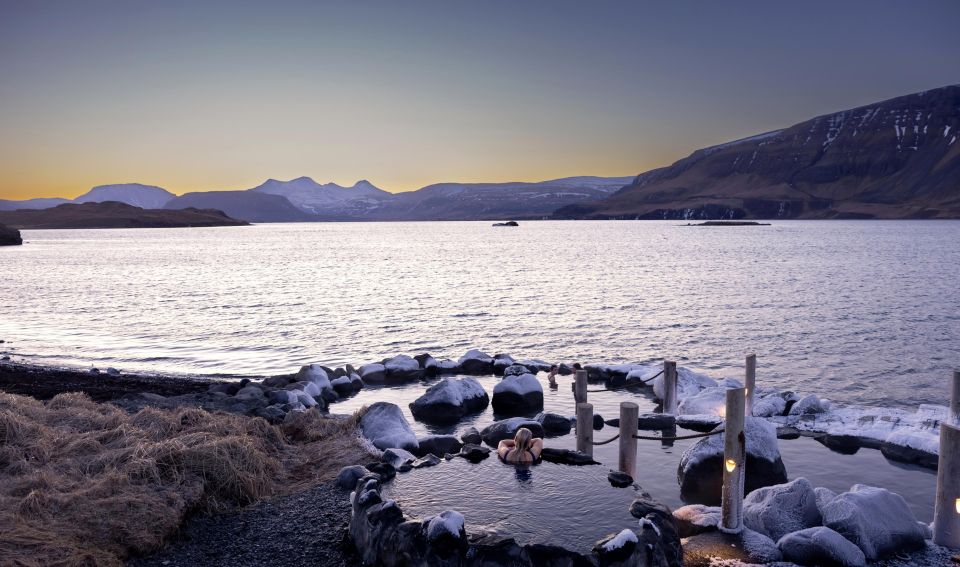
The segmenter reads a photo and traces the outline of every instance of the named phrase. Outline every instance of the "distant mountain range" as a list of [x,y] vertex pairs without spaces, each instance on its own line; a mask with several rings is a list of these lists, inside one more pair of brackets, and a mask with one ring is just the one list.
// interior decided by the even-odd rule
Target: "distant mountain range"
[[566,206],[557,211],[556,218],[736,219],[743,218],[959,218],[960,210],[960,84],[905,96],[819,117],[779,130],[699,150],[669,166],[641,174],[628,186],[605,199]]
[[[306,176],[287,181],[271,179],[248,190],[198,192],[177,196],[156,186],[129,184],[98,186],[72,203],[117,201],[144,208],[184,209],[189,207],[221,210],[231,217],[256,222],[534,219],[539,218],[706,219],[777,218],[960,218],[960,144],[956,144],[960,125],[960,85],[953,85],[815,118],[787,128],[701,149],[669,166],[630,177],[572,177],[533,183],[440,183],[409,192],[389,193],[362,179],[348,188],[332,183],[321,184]],[[0,200],[0,210],[44,209],[71,202],[65,199]]]
[[548,217],[558,208],[569,204],[606,197],[631,181],[632,177],[586,177],[566,178],[534,183],[450,183],[431,185],[415,191],[394,194],[381,190],[364,179],[347,188],[333,183],[320,184],[306,176],[287,181],[271,179],[256,187],[246,190],[195,192],[177,196],[158,187],[136,184],[107,185],[98,187],[72,201],[61,199],[35,199],[27,201],[0,201],[0,210],[43,209],[66,203],[115,201],[145,208],[180,209],[191,208],[220,210],[231,217],[256,222],[363,221],[426,220],[462,220],[540,218]]

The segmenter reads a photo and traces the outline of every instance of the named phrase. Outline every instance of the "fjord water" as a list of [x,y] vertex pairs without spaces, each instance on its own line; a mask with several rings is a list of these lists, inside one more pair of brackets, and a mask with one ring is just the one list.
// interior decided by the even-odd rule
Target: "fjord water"
[[0,249],[0,337],[3,351],[25,361],[120,367],[128,371],[256,375],[292,372],[303,363],[359,364],[402,353],[456,358],[470,347],[554,361],[643,362],[668,357],[717,377],[741,375],[744,354],[757,352],[761,383],[853,402],[890,405],[945,404],[949,374],[960,362],[960,221],[775,221],[771,227],[689,227],[678,221],[522,222],[520,228],[494,228],[484,222],[270,224],[230,228],[24,231],[25,246]]

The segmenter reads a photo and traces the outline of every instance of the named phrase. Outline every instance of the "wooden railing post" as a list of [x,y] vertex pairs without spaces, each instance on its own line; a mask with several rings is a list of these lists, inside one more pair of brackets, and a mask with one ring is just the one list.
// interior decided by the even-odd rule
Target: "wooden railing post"
[[745,417],[745,389],[728,389],[726,393],[726,405],[724,442],[723,481],[721,500],[721,521],[719,529],[727,533],[740,533],[743,529],[742,509],[743,505],[746,455],[744,427]]
[[937,486],[933,532],[933,542],[938,545],[954,549],[960,549],[960,426],[941,421],[940,428],[940,448],[937,475]]
[[677,377],[676,362],[664,360],[664,389],[663,412],[665,414],[676,415],[677,407]]
[[745,373],[745,379],[746,399],[745,414],[752,416],[755,396],[756,368],[756,354],[751,354],[746,356]]
[[953,378],[951,390],[950,411],[950,419],[952,419],[954,424],[960,425],[960,370],[955,370],[953,374]]
[[587,403],[588,399],[587,390],[588,383],[587,378],[587,370],[577,370],[575,374],[574,392],[575,404]]
[[578,403],[576,407],[576,428],[577,450],[593,457],[593,409],[592,404],[586,403]]
[[624,472],[634,478],[636,474],[637,452],[637,440],[633,437],[637,434],[638,428],[638,422],[639,408],[637,404],[632,402],[621,402],[620,406],[619,441],[619,471]]

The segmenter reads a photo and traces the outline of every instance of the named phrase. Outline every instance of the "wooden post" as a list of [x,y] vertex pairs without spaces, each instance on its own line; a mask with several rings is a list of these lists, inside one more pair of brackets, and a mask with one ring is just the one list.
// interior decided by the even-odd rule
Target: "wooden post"
[[740,533],[743,529],[742,509],[743,505],[746,455],[744,427],[745,415],[745,389],[728,389],[726,393],[726,407],[724,441],[723,482],[721,498],[721,517],[720,530],[727,533]]
[[745,415],[753,415],[753,408],[755,396],[756,362],[756,354],[751,354],[746,356],[745,373],[746,403]]
[[587,390],[588,383],[587,378],[587,370],[577,370],[575,375],[574,392],[575,403],[578,404],[587,403],[588,399]]
[[938,545],[954,549],[960,549],[960,426],[941,422],[940,427],[940,446],[933,532],[933,542]]
[[663,412],[665,414],[676,415],[677,407],[677,377],[676,362],[664,360],[664,389]]
[[950,419],[952,419],[954,424],[960,425],[960,370],[955,370],[953,374],[953,378],[951,390],[950,411]]
[[637,404],[632,402],[621,402],[620,406],[619,443],[619,470],[631,476],[632,478],[636,476],[637,448],[637,439],[634,438],[638,430],[638,419],[639,409]]
[[593,457],[593,409],[592,404],[586,403],[578,403],[576,407],[576,425],[577,451],[583,452]]

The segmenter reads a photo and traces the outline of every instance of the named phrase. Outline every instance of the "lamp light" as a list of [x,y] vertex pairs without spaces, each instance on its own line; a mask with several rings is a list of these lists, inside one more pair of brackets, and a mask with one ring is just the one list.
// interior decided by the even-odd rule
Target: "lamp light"
[[[733,472],[737,465],[736,461],[732,459],[727,459],[725,462],[727,472]],[[960,509],[960,498],[957,504],[959,511]]]

